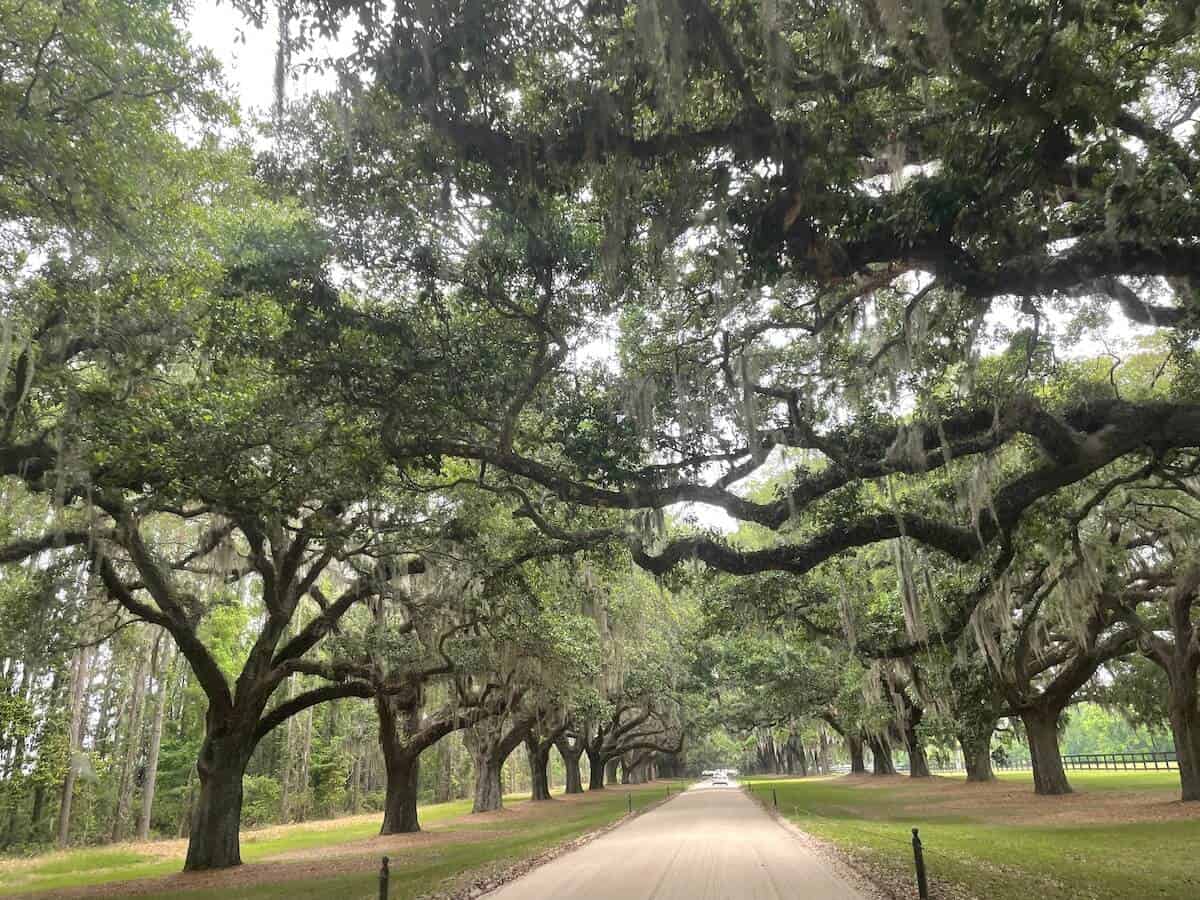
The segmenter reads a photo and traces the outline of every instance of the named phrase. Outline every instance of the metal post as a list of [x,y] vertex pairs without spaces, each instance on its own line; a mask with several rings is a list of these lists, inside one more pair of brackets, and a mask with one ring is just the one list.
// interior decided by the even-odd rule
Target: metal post
[[777,797],[776,788],[772,787],[772,792],[773,804],[774,808],[778,809],[778,804]]
[[632,796],[631,792],[627,792],[627,802],[628,812],[632,814]]
[[923,853],[923,846],[917,828],[912,828],[912,841],[917,879],[918,895],[921,900],[928,900],[929,896],[928,886]]
[[388,900],[389,894],[389,858],[383,855],[379,879],[379,900]]

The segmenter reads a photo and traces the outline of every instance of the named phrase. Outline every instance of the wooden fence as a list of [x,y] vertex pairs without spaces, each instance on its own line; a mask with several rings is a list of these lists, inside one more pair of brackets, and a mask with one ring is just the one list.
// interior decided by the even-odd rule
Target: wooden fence
[[[1062,755],[1064,769],[1073,770],[1166,770],[1179,769],[1176,751],[1124,752]],[[1003,763],[994,763],[993,767],[998,770],[1027,770],[1031,768],[1030,759],[1011,759]]]

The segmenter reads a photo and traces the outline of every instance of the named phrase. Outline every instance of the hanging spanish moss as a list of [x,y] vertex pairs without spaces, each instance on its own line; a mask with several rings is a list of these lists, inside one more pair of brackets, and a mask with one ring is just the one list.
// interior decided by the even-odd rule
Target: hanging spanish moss
[[921,606],[919,590],[912,569],[912,563],[908,546],[908,539],[901,537],[891,542],[894,562],[896,567],[900,595],[907,636],[912,641],[925,641],[928,637],[928,630],[925,624]]

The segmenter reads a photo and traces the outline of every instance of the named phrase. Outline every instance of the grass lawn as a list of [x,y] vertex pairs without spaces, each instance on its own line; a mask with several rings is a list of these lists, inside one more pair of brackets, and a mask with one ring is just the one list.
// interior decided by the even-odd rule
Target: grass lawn
[[421,807],[422,836],[378,837],[379,814],[242,832],[242,856],[246,865],[225,872],[180,874],[186,842],[166,841],[50,853],[34,859],[0,862],[0,896],[49,896],[66,890],[69,896],[137,896],[147,898],[170,898],[184,892],[189,900],[208,898],[372,898],[377,898],[379,858],[386,853],[391,859],[391,898],[416,898],[475,870],[502,867],[617,820],[626,813],[629,793],[636,810],[665,797],[665,783],[631,787],[617,787],[542,804],[531,804],[526,797],[509,797],[504,812],[470,817],[470,800]]
[[1096,900],[1112,898],[1174,898],[1192,900],[1200,896],[1200,805],[1178,802],[1178,774],[1165,772],[1069,772],[1076,793],[1065,797],[1034,796],[1030,773],[1004,773],[995,785],[966,785],[962,775],[915,781],[902,776],[877,780],[868,776],[798,779],[750,778],[748,787],[769,804],[774,787],[781,812],[807,832],[830,841],[885,875],[888,883],[914,883],[911,827],[919,827],[932,885],[953,883],[986,900]]

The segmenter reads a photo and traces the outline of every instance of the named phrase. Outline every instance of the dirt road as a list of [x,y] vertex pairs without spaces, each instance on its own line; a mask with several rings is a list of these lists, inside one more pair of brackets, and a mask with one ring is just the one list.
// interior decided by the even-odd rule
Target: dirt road
[[804,846],[736,787],[694,787],[666,804],[619,827],[575,851],[562,856],[490,894],[489,900],[690,900],[765,900],[807,898],[814,900],[866,900],[865,895],[837,875],[825,861]]

